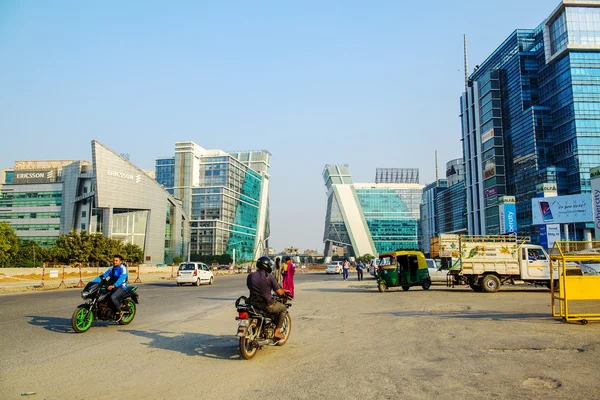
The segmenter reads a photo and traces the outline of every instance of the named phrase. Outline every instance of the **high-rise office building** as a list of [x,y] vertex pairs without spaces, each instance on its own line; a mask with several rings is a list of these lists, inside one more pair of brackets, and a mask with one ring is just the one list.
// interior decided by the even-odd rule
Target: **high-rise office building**
[[464,181],[464,168],[462,158],[449,161],[446,165],[446,179],[448,183],[448,188],[437,193],[436,200],[436,220],[438,233],[467,233],[466,216],[466,201]]
[[270,178],[268,173],[270,153],[264,150],[228,152],[220,150],[207,150],[193,142],[175,142],[175,156],[156,159],[156,180],[177,198],[182,200],[184,209],[190,217],[191,231],[191,245],[189,250],[191,255],[206,255],[235,254],[236,260],[252,260],[260,256],[268,246],[270,231],[268,199]]
[[420,207],[420,234],[419,238],[420,248],[424,253],[429,253],[430,249],[430,238],[438,235],[439,231],[437,223],[437,197],[439,193],[445,190],[448,186],[447,179],[440,179],[424,187],[422,197],[422,201]]
[[418,236],[419,207],[424,186],[417,183],[353,183],[348,165],[327,165],[322,173],[327,190],[327,207],[324,237],[326,257],[331,257],[335,247],[343,247],[347,257],[355,257],[367,254],[374,255],[397,250],[415,250],[419,248]]
[[[469,76],[465,92],[461,98],[463,152],[465,164],[468,230],[470,234],[503,234],[499,215],[504,195],[515,196],[516,202],[518,232],[537,240],[538,230],[532,223],[531,198],[535,197],[538,185],[546,183],[556,183],[559,194],[572,194],[590,191],[589,167],[600,164],[600,1],[563,0],[544,22],[534,29],[516,30]],[[575,226],[578,238],[588,226],[581,224]]]

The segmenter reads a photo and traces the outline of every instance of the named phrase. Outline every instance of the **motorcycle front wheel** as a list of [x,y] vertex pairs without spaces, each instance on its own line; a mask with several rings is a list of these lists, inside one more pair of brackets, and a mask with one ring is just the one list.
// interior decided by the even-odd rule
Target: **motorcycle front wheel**
[[257,337],[258,333],[258,328],[256,323],[251,323],[248,327],[244,336],[240,338],[239,346],[241,355],[244,359],[249,360],[253,358],[257,354],[258,348],[254,343]]
[[292,323],[291,317],[289,313],[286,316],[282,326],[281,330],[285,337],[286,338],[277,341],[276,345],[279,346],[283,346],[288,340],[291,333]]
[[121,325],[126,325],[130,323],[134,318],[136,313],[136,306],[133,300],[131,299],[127,299],[125,307],[121,307],[122,317],[118,322]]
[[84,307],[78,307],[73,314],[72,319],[72,327],[76,333],[83,333],[87,331],[91,326],[93,322],[94,318],[93,311],[89,310]]

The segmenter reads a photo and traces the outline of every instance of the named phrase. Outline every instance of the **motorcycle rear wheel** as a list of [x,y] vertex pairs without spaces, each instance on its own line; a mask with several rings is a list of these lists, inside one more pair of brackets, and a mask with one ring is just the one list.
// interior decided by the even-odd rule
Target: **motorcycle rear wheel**
[[276,345],[279,346],[283,346],[288,340],[291,333],[292,326],[292,322],[291,317],[288,312],[286,316],[282,326],[281,330],[285,337],[286,338],[277,341]]
[[255,323],[251,323],[248,327],[244,336],[240,338],[240,342],[239,343],[241,356],[245,359],[248,360],[252,359],[256,354],[259,348],[254,344],[255,339],[258,334],[258,328]]
[[84,307],[78,307],[75,311],[72,316],[72,327],[76,333],[83,333],[87,331],[92,325],[94,318],[93,311],[89,310]]
[[121,313],[122,311],[123,315],[122,319],[118,321],[118,324],[122,325],[126,325],[130,323],[131,323],[135,316],[137,308],[133,300],[132,299],[128,299],[126,303],[130,311],[123,310],[123,306],[121,309]]

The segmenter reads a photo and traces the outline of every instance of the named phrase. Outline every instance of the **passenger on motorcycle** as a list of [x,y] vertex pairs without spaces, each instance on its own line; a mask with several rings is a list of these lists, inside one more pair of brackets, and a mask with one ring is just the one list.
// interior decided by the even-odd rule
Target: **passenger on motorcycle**
[[113,256],[113,266],[108,269],[101,277],[108,280],[108,285],[107,289],[111,291],[110,300],[108,303],[111,308],[117,317],[119,319],[121,315],[119,298],[124,294],[128,286],[128,273],[127,268],[123,262],[123,256],[117,254]]
[[272,314],[278,314],[274,336],[277,339],[284,339],[285,337],[281,332],[281,328],[283,324],[287,310],[286,306],[282,303],[273,300],[272,295],[272,290],[283,298],[289,291],[282,288],[271,273],[273,263],[269,257],[260,257],[256,263],[257,271],[249,275],[247,279],[247,286],[250,292],[249,303],[262,310]]

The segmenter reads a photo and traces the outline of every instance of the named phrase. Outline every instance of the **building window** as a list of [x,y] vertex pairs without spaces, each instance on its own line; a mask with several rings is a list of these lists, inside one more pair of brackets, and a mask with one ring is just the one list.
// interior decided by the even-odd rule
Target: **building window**
[[86,225],[87,224],[83,223],[81,225],[81,230],[85,230],[86,229]]
[[82,218],[86,218],[86,211],[84,211],[86,210],[82,211],[81,216]]
[[88,188],[84,186],[83,189],[83,193],[87,193],[88,192]]

